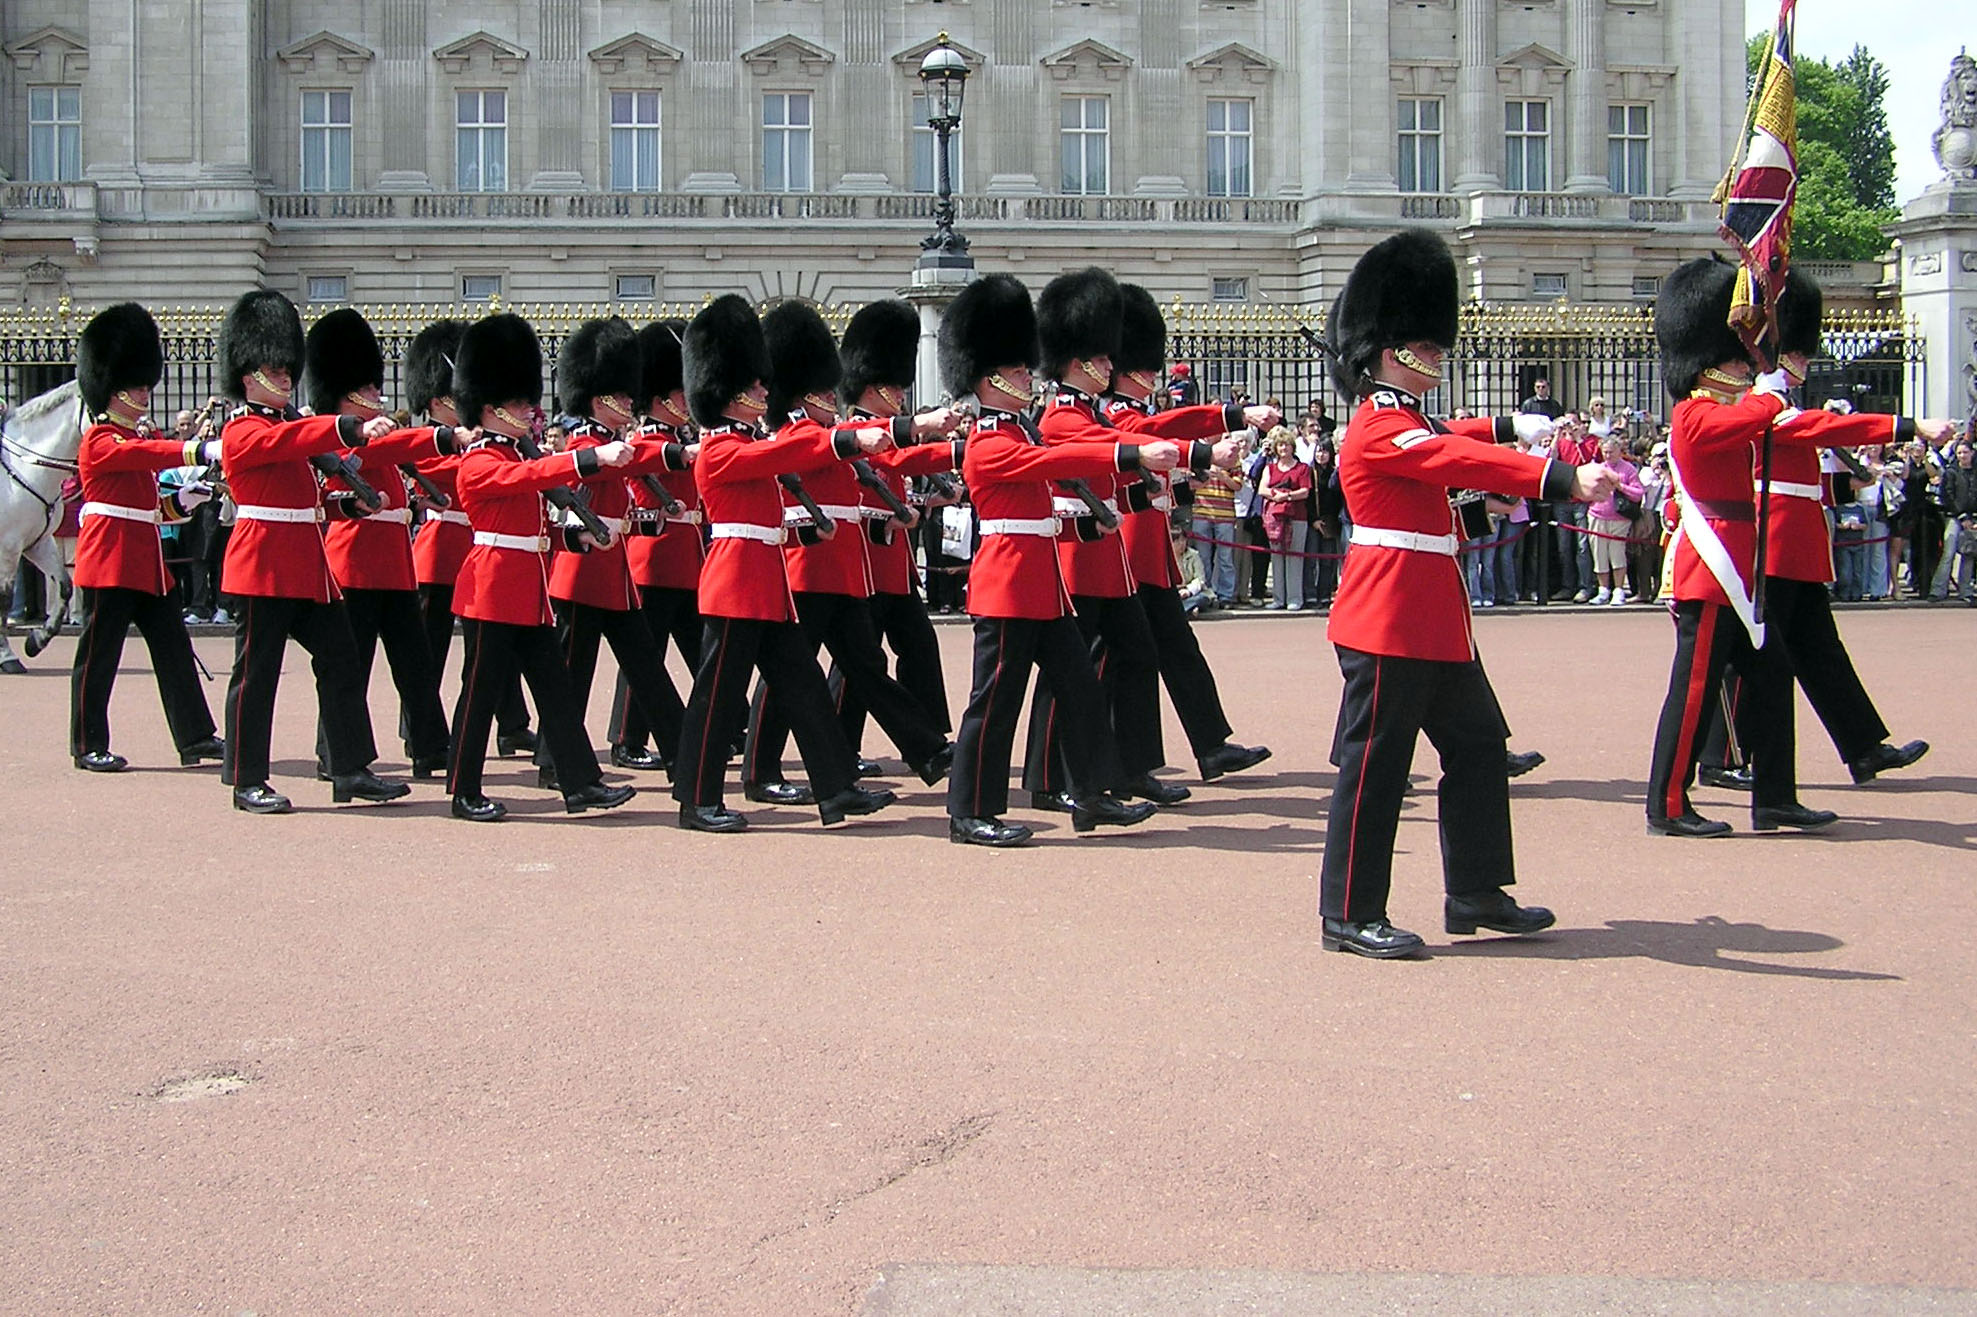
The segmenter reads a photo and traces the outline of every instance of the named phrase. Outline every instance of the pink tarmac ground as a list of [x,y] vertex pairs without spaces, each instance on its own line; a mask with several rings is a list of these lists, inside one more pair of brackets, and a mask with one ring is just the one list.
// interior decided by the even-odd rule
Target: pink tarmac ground
[[[1241,739],[1271,743],[1276,758],[1133,831],[1080,840],[1047,818],[1035,847],[1005,854],[948,845],[939,795],[906,778],[899,808],[824,833],[811,812],[751,807],[748,835],[719,839],[678,832],[660,780],[615,815],[566,818],[515,759],[489,774],[516,814],[497,828],[454,823],[431,783],[397,806],[333,808],[308,768],[314,715],[305,658],[291,650],[274,753],[299,812],[273,819],[231,812],[214,768],[177,769],[136,639],[114,705],[124,776],[75,773],[66,753],[68,639],[0,689],[0,1311],[857,1313],[889,1265],[1156,1269],[1162,1274],[1359,1272],[1977,1287],[1977,957],[1977,720],[1969,698],[1977,609],[1846,611],[1841,628],[1894,733],[1937,743],[1919,766],[1857,789],[1801,705],[1802,798],[1845,816],[1831,832],[1696,842],[1643,836],[1642,783],[1672,642],[1665,614],[1646,609],[1480,619],[1477,633],[1520,747],[1550,759],[1513,788],[1523,897],[1558,909],[1558,930],[1524,942],[1441,933],[1433,779],[1423,779],[1401,826],[1393,917],[1430,937],[1432,960],[1382,964],[1319,951],[1315,902],[1339,676],[1318,619],[1220,619],[1200,629]],[[372,689],[387,773],[402,770],[383,671]],[[955,706],[965,695],[966,630],[942,628]],[[232,644],[202,637],[218,709]],[[1735,797],[1700,791],[1703,811],[1745,824]],[[1169,760],[1188,758],[1169,714]]]

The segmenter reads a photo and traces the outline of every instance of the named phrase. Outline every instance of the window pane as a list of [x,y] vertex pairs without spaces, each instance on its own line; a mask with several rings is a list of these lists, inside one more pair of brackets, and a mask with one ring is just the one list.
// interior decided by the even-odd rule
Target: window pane
[[1078,98],[1066,97],[1060,101],[1060,127],[1066,129],[1074,129],[1082,126],[1082,101]]
[[1418,189],[1425,192],[1439,192],[1442,188],[1440,177],[1440,157],[1439,138],[1424,139],[1420,159],[1421,172]]
[[334,191],[350,191],[352,186],[352,135],[346,128],[328,132],[328,159],[326,187]]
[[615,191],[627,191],[635,188],[635,177],[633,135],[631,129],[613,128],[610,134],[611,170],[611,188]]
[[647,129],[639,133],[637,156],[637,186],[643,190],[656,190],[659,186],[659,167],[660,139],[656,129]]
[[1541,101],[1527,102],[1527,128],[1533,132],[1545,132],[1547,125],[1548,103]]
[[806,192],[812,189],[811,174],[810,135],[807,131],[791,133],[789,169],[791,191]]
[[1527,173],[1531,189],[1541,191],[1548,188],[1547,138],[1534,138],[1529,140],[1530,159],[1527,165]]
[[1224,136],[1211,136],[1207,143],[1207,195],[1219,197],[1229,195],[1229,173],[1227,161],[1227,149],[1228,139]]
[[349,92],[331,92],[328,97],[328,122],[347,126],[352,120],[352,98]]
[[1101,142],[1095,144],[1088,154],[1086,165],[1086,193],[1093,195],[1103,195],[1108,191],[1107,164],[1104,148]]
[[1608,113],[1608,128],[1609,134],[1618,135],[1625,132],[1627,115],[1625,106],[1609,106]]
[[324,157],[320,130],[305,130],[302,141],[301,186],[304,192],[324,191],[323,165]]
[[1403,99],[1398,102],[1396,120],[1398,128],[1403,131],[1413,131],[1417,126],[1417,107],[1422,103],[1412,100]]
[[302,95],[302,122],[306,125],[319,125],[325,121],[326,109],[324,93],[305,91]]
[[505,92],[487,92],[482,94],[482,117],[484,123],[499,124],[505,123]]
[[1399,139],[1397,170],[1398,187],[1403,191],[1415,191],[1422,190],[1417,163],[1417,137],[1404,133]]
[[506,189],[505,151],[505,129],[484,130],[484,171],[487,191],[501,191]]
[[1616,192],[1626,192],[1626,144],[1621,138],[1609,138],[1608,182],[1611,189]]
[[469,92],[456,93],[456,124],[472,124],[478,121],[478,94]]
[[656,275],[619,275],[615,281],[615,294],[617,300],[649,300],[654,297],[656,289]]
[[474,130],[462,128],[456,134],[457,167],[456,172],[456,189],[462,191],[474,191],[480,188],[480,175],[478,157],[478,136]]
[[1227,111],[1229,103],[1225,101],[1215,100],[1210,100],[1207,107],[1208,113],[1208,131],[1216,133],[1225,131],[1227,127]]
[[55,107],[54,87],[35,87],[30,89],[30,120],[34,122],[48,122],[53,120]]
[[57,105],[58,117],[67,122],[78,121],[80,117],[79,108],[80,87],[66,86],[57,89]]
[[1107,118],[1109,107],[1109,101],[1102,97],[1086,98],[1086,128],[1104,130],[1107,126]]
[[1441,101],[1437,100],[1419,101],[1421,119],[1420,126],[1424,131],[1439,132],[1441,125]]
[[1078,193],[1081,189],[1083,176],[1082,147],[1082,138],[1076,134],[1064,133],[1061,138],[1060,191],[1064,193]]
[[1523,124],[1523,103],[1512,101],[1505,104],[1504,123],[1506,132],[1517,132],[1522,130]]
[[614,125],[620,125],[632,122],[633,99],[631,93],[614,92],[611,97],[611,120]]
[[763,165],[763,186],[766,191],[786,191],[786,177],[783,158],[785,132],[781,130],[765,128],[762,141]]
[[1629,130],[1632,135],[1645,137],[1648,133],[1649,106],[1645,105],[1629,106],[1628,114],[1629,118]]

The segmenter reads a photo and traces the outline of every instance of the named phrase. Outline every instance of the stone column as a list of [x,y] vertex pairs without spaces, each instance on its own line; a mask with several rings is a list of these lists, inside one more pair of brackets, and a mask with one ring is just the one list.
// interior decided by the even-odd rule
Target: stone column
[[1733,139],[1743,120],[1745,73],[1742,16],[1742,0],[1683,0],[1667,13],[1667,42],[1678,71],[1671,85],[1672,96],[1662,102],[1679,106],[1677,180],[1667,194],[1673,199],[1708,200],[1737,146]]
[[1915,319],[1925,345],[1926,375],[1923,397],[1909,400],[1910,410],[1917,415],[1961,417],[1977,413],[1977,179],[1943,179],[1905,206],[1903,218],[1885,230],[1899,241],[1901,305]]
[[380,20],[379,48],[375,68],[376,103],[384,131],[380,134],[378,188],[384,191],[431,191],[429,158],[436,114],[427,88],[434,67],[427,38],[425,0],[384,0]]
[[[1352,96],[1349,109],[1350,141],[1346,191],[1392,191],[1397,187],[1394,171],[1397,149],[1393,117],[1393,98],[1384,67],[1372,67],[1369,61],[1361,61],[1356,73],[1364,79],[1363,90]],[[1379,52],[1383,65],[1391,49],[1390,30],[1391,0],[1351,0],[1348,11],[1347,47],[1354,52]]]
[[1571,0],[1568,15],[1569,55],[1574,65],[1567,78],[1568,120],[1566,126],[1567,157],[1564,190],[1571,192],[1598,192],[1610,190],[1605,147],[1605,130],[1607,106],[1604,23],[1607,0]]
[[536,118],[536,169],[528,183],[529,190],[575,192],[587,189],[582,166],[584,146],[595,139],[586,128],[595,118],[595,107],[589,104],[585,93],[581,44],[581,0],[539,0],[539,46],[527,75],[535,93],[530,110]]
[[1463,192],[1501,189],[1501,102],[1497,92],[1497,45],[1496,0],[1458,0],[1460,60],[1452,118],[1455,129],[1456,165],[1452,191]]

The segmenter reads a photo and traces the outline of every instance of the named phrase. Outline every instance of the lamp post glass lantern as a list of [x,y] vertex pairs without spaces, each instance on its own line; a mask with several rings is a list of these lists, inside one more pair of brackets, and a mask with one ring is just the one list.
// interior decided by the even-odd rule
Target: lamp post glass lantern
[[922,264],[972,264],[967,255],[968,240],[953,229],[956,216],[950,168],[950,139],[960,125],[963,99],[969,71],[965,58],[948,43],[948,35],[944,31],[924,58],[918,73],[928,94],[928,126],[936,136],[936,198],[934,232],[922,240]]

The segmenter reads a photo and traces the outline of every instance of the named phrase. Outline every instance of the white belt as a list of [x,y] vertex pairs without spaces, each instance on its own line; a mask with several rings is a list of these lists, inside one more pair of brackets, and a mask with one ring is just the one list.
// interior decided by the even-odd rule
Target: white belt
[[474,531],[472,538],[473,545],[537,553],[547,552],[550,547],[549,537],[543,536],[527,536],[509,535],[486,531]]
[[665,523],[670,524],[701,525],[703,521],[703,512],[698,509],[688,509],[675,514],[671,513],[664,514],[663,519]]
[[[626,518],[600,516],[596,518],[615,537],[626,534],[629,522]],[[556,525],[570,529],[583,529],[584,521],[573,511],[559,511],[556,517]]]
[[858,512],[865,518],[877,521],[888,520],[895,515],[889,507],[866,505],[861,505]]
[[378,522],[386,522],[404,525],[411,525],[413,518],[412,510],[408,507],[396,507],[394,508],[384,508],[365,515],[362,520]]
[[1757,491],[1761,493],[1767,490],[1772,493],[1823,502],[1824,492],[1820,486],[1816,485],[1777,481],[1770,481],[1757,483]]
[[255,521],[290,523],[319,523],[325,520],[325,514],[320,506],[302,508],[236,504],[237,518]]
[[79,515],[83,517],[102,516],[156,525],[161,522],[161,511],[157,508],[134,508],[123,505],[86,500],[81,506]]
[[[1073,498],[1053,497],[1053,511],[1058,518],[1080,518],[1095,515],[1082,499]],[[1116,516],[1118,510],[1114,499],[1103,499],[1102,505]]]
[[1058,520],[1054,517],[1048,518],[1022,519],[1005,518],[984,519],[979,522],[979,533],[986,535],[1034,535],[1054,538],[1058,532]]
[[[819,504],[819,510],[834,521],[851,521],[860,519],[866,513],[861,507],[852,505],[841,505]],[[808,509],[799,505],[784,508],[784,519],[786,524],[808,525],[812,519]]]
[[425,521],[430,522],[440,522],[466,526],[471,524],[468,514],[459,511],[428,508],[425,513]]
[[1149,502],[1149,509],[1165,513],[1172,511],[1174,504],[1170,495],[1158,495],[1151,498]]
[[1351,543],[1437,554],[1453,557],[1457,550],[1457,538],[1454,534],[1435,535],[1406,531],[1385,529],[1356,524],[1351,529]]
[[711,528],[711,537],[715,539],[744,539],[772,545],[782,545],[785,541],[788,532],[782,527],[772,527],[751,523],[714,523]]

